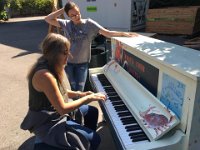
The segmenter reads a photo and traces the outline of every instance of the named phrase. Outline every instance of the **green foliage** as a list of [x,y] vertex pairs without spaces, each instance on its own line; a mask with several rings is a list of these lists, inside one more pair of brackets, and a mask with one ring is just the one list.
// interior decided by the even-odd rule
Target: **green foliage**
[[12,16],[30,16],[41,15],[45,15],[51,12],[52,8],[52,0],[12,0],[11,3]]
[[10,6],[11,4],[11,9],[13,10],[20,11],[22,8],[21,1],[19,0],[12,0]]
[[0,20],[8,20],[9,17],[8,12],[10,5],[10,4],[9,0],[0,0]]
[[8,16],[6,11],[1,11],[0,14],[0,20],[8,20]]
[[52,8],[52,0],[35,0],[35,6],[38,10],[39,11],[47,13],[51,12]]

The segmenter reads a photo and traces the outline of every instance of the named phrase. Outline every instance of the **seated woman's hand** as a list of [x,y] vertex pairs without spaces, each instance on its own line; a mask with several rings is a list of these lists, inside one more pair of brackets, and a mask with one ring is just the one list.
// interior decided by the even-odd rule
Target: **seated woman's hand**
[[86,96],[94,93],[95,92],[89,91],[85,91],[87,92],[82,92],[80,93],[80,97]]
[[94,93],[86,96],[90,102],[95,101],[105,101],[106,99],[106,95],[102,93]]

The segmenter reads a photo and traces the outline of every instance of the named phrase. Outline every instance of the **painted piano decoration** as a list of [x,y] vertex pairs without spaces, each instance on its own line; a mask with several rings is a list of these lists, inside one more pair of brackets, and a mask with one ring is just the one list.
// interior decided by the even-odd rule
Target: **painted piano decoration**
[[[163,133],[164,131],[172,126],[175,120],[175,116],[174,116],[169,113],[168,112],[168,117],[162,113],[161,112],[155,113],[157,112],[151,112],[150,114],[150,111],[153,111],[156,107],[154,106],[150,106],[152,107],[149,107],[146,111],[142,112],[139,113],[142,118],[141,120],[143,121],[145,127],[148,128],[153,129],[154,134],[156,134],[156,136],[157,136]],[[170,111],[168,110],[166,109],[166,111]]]
[[120,150],[121,149],[132,150],[137,149],[141,150],[150,149],[189,150],[187,149],[195,150],[200,147],[200,120],[200,87],[199,81],[200,73],[200,52],[195,50],[183,47],[170,43],[147,37],[141,35],[133,38],[119,37],[114,37],[111,42],[112,46],[112,59],[104,67],[89,69],[91,83],[94,90],[100,92],[106,93],[108,97],[105,103],[100,102],[103,113],[112,133],[114,139]]

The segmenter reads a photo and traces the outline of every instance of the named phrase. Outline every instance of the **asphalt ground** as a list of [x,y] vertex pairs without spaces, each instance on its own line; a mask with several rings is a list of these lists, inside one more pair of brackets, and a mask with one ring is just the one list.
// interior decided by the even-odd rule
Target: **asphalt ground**
[[[33,134],[29,133],[28,131],[24,131],[20,129],[20,125],[28,109],[28,94],[27,81],[26,76],[31,66],[36,60],[40,56],[40,52],[39,45],[48,32],[48,25],[43,19],[43,17],[30,17],[28,18],[14,18],[5,23],[0,23],[0,103],[1,101],[0,108],[0,150],[32,150],[35,138]],[[102,142],[98,150],[112,150],[116,149],[114,145],[113,140],[107,127],[105,123],[100,123],[101,124],[98,131],[102,139]],[[94,105],[99,108],[100,114],[99,122],[103,121],[102,113],[97,103],[93,103],[90,105]]]
[[0,110],[0,121],[1,119],[0,128],[0,139],[1,143],[0,145],[0,149],[11,149],[9,150],[18,149],[32,149],[34,139],[33,135],[20,129],[20,124],[24,117],[28,109],[28,92],[26,76],[30,67],[35,61],[39,56],[40,51],[38,45],[45,36],[47,32],[48,27],[46,23],[40,19],[42,17],[35,17],[31,18],[24,18],[10,19],[8,22],[0,24],[0,103],[1,101]]

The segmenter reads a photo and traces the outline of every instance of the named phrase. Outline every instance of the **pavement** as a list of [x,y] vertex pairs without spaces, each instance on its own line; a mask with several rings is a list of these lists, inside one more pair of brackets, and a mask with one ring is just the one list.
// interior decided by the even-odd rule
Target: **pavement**
[[[0,110],[0,121],[1,119],[0,128],[0,150],[32,150],[35,136],[27,131],[20,130],[20,125],[28,109],[28,92],[27,81],[26,76],[31,66],[41,54],[40,53],[39,45],[48,32],[48,24],[44,22],[43,17],[31,17],[27,18],[11,18],[8,22],[0,23],[0,103],[1,101]],[[101,124],[98,130],[98,132],[102,138],[102,142],[98,150],[115,150],[116,148],[113,142],[113,139],[108,128],[107,127],[106,123],[99,123]],[[100,115],[99,122],[103,121],[102,113],[98,103],[92,103],[91,105],[98,107],[100,111]]]
[[30,67],[39,56],[39,50],[38,45],[45,36],[47,32],[48,26],[43,22],[41,17],[35,17],[31,18],[24,18],[10,19],[9,22],[3,23],[0,24],[0,87],[0,99],[1,103],[0,108],[0,121],[1,119],[0,128],[0,139],[1,143],[0,145],[0,149],[11,150],[18,149],[22,150],[28,149],[26,150],[32,149],[34,139],[33,135],[20,129],[20,124],[26,113],[28,109],[28,92],[26,76]]

